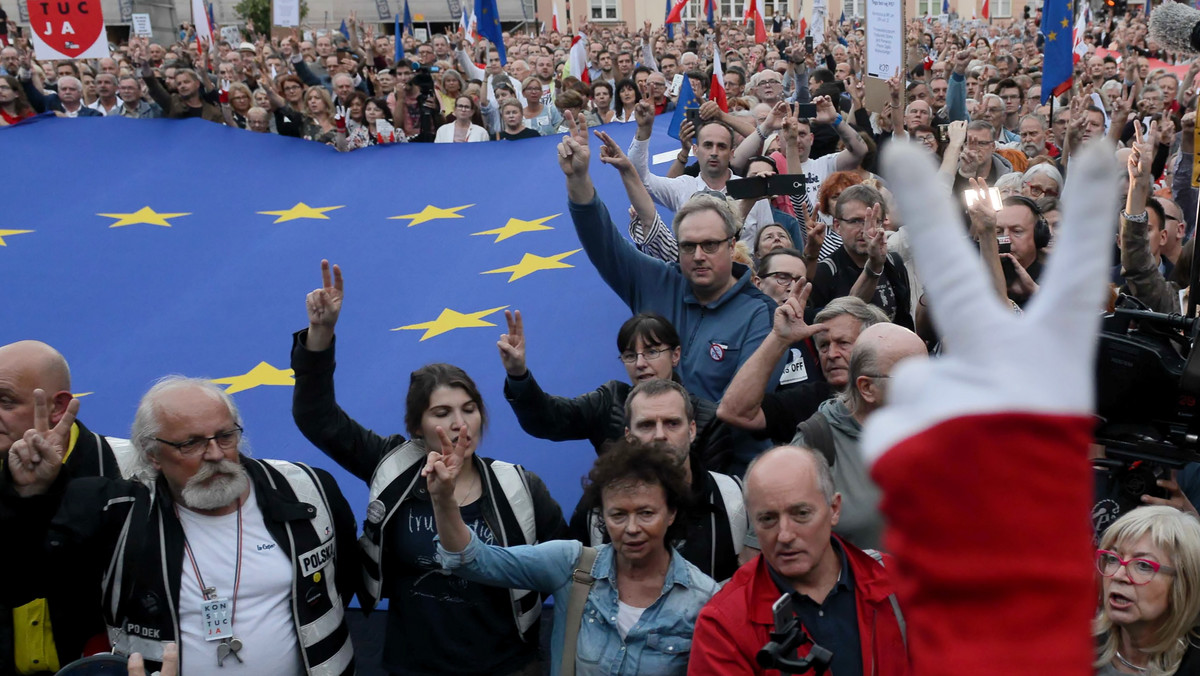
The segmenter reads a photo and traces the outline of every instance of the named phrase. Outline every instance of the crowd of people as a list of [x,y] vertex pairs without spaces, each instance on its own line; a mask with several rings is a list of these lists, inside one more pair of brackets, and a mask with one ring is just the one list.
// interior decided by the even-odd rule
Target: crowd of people
[[[1038,364],[1045,391],[1029,393],[1030,409],[1060,416],[991,432],[991,445],[1037,430],[1040,451],[1087,451],[1080,435],[1053,432],[1063,414],[1091,411],[1091,379],[1049,381],[1060,367],[1091,373],[1100,272],[1111,293],[1107,305],[1180,313],[1192,263],[1197,197],[1190,181],[1199,65],[1151,44],[1142,15],[1103,17],[1087,26],[1072,88],[1042,105],[1039,15],[1024,19],[989,22],[928,18],[909,22],[906,67],[889,80],[878,107],[867,103],[864,30],[856,21],[830,21],[812,43],[787,20],[763,43],[751,28],[727,22],[670,39],[660,30],[586,25],[587,73],[567,73],[569,36],[505,34],[507,64],[491,46],[448,33],[424,42],[399,35],[407,59],[395,60],[395,38],[348,20],[349,33],[270,39],[249,28],[242,44],[153,43],[136,37],[96,62],[38,62],[14,25],[0,54],[0,125],[51,111],[62,117],[192,118],[354,148],[397,142],[470,142],[561,135],[556,151],[576,232],[591,265],[632,314],[616,331],[616,350],[629,375],[576,398],[549,394],[533,379],[521,312],[506,311],[507,330],[497,343],[506,399],[525,433],[550,440],[588,439],[597,454],[581,502],[566,513],[532,469],[481,454],[488,409],[471,375],[450,364],[425,364],[411,373],[401,433],[378,434],[355,421],[335,398],[335,332],[345,294],[341,267],[322,261],[320,286],[305,297],[308,326],[293,335],[294,421],[307,440],[370,489],[361,531],[334,478],[322,468],[250,456],[235,400],[209,381],[172,375],[155,384],[139,402],[128,439],[91,432],[79,419],[66,358],[47,344],[25,340],[0,347],[0,523],[10,543],[0,617],[0,675],[51,673],[97,646],[186,673],[349,674],[356,668],[345,606],[389,600],[382,667],[391,674],[774,674],[757,659],[783,616],[797,618],[808,643],[790,655],[837,674],[1044,673],[1200,674],[1200,464],[1189,464],[1140,498],[1143,503],[1097,533],[1087,578],[1067,580],[1042,558],[1004,561],[993,579],[1052,580],[1057,597],[1095,617],[1092,643],[1020,654],[994,671],[928,665],[947,629],[931,627],[929,605],[956,599],[916,593],[918,534],[886,538],[889,525],[901,532],[922,500],[896,506],[906,484],[873,462],[880,438],[920,432],[916,415],[885,415],[942,393],[902,379],[923,369],[951,378],[957,417],[991,410],[1018,387],[1007,375]],[[651,171],[647,141],[678,101],[684,79],[701,102],[679,125],[679,156],[662,174]],[[597,163],[619,172],[626,193],[613,214],[592,185]],[[793,189],[735,199],[739,178],[796,177]],[[973,349],[1008,333],[1017,318],[1038,323],[1040,343]],[[1014,611],[964,605],[952,610],[994,619],[1000,642]],[[1072,514],[1040,514],[1040,534],[1071,533]],[[954,467],[971,447],[951,436],[921,448],[941,448]],[[1090,658],[1066,671],[1029,666],[1076,655],[1081,645]],[[998,543],[947,537],[951,558]],[[614,122],[637,127],[628,149],[599,127]],[[709,98],[717,55],[722,62],[725,104]],[[1055,637],[1051,616],[1075,617],[1055,606],[1034,632]],[[552,622],[549,656],[538,654],[541,622]],[[1050,543],[1079,555],[1077,531]],[[960,656],[980,637],[962,631],[954,640]],[[1083,202],[1094,222],[1070,222]],[[984,533],[993,514],[968,514]],[[878,156],[901,158],[884,171]],[[960,579],[987,577],[975,566]]]

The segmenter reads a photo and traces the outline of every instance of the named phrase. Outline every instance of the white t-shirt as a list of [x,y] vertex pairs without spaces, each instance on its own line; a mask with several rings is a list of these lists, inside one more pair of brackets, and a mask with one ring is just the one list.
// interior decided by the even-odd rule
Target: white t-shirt
[[815,159],[811,158],[801,164],[801,172],[795,172],[789,166],[789,173],[804,173],[807,178],[807,189],[809,204],[814,207],[818,205],[818,195],[822,183],[831,174],[837,171],[837,160],[839,153],[835,152],[827,154]]
[[[225,659],[223,668],[217,665],[217,641],[204,641],[205,625],[201,614],[203,598],[200,586],[186,550],[183,554],[179,610],[179,621],[181,636],[181,672],[191,676],[226,676],[233,674],[272,676],[302,676],[305,672],[291,609],[293,569],[284,549],[276,542],[266,527],[252,488],[242,508],[242,554],[240,586],[237,595],[232,634],[242,641],[241,664],[231,655]],[[237,549],[237,513],[217,517],[202,515],[179,506],[180,521],[205,584],[216,589],[220,598],[233,598]]]
[[618,604],[617,627],[621,638],[624,639],[630,630],[635,626],[646,609],[632,606],[618,600]]

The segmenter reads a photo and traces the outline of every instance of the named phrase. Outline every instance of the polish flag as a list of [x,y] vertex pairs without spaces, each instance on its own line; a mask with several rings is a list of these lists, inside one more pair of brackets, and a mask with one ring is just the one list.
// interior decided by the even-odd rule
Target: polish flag
[[678,0],[672,7],[663,24],[682,23],[682,18],[681,14],[684,8],[688,4],[689,0]]
[[473,9],[469,15],[465,8],[461,15],[460,24],[460,28],[464,37],[469,43],[474,44],[478,35],[477,32],[477,23]]
[[1083,39],[1084,33],[1090,20],[1090,6],[1086,3],[1081,3],[1082,5],[1078,16],[1073,27],[1073,63],[1077,63],[1087,51],[1087,46]]
[[799,23],[799,39],[803,40],[806,36],[808,28],[808,24],[806,19],[802,17]]
[[990,19],[990,11],[989,6],[990,0],[984,0],[981,10],[981,15],[983,19]]
[[755,33],[755,42],[760,44],[767,42],[767,35],[762,8],[762,0],[746,0],[744,19],[746,23],[753,21]]
[[728,112],[728,107],[722,66],[720,60],[719,49],[714,47],[713,54],[714,59],[712,79],[710,85],[709,100],[716,102],[722,111]]
[[552,4],[553,10],[551,26],[551,31],[555,32],[559,32],[559,17],[557,5],[557,2]]
[[590,83],[590,76],[587,64],[587,53],[588,49],[587,38],[583,33],[579,33],[573,38],[569,54],[567,68],[563,75],[573,75],[585,83]]

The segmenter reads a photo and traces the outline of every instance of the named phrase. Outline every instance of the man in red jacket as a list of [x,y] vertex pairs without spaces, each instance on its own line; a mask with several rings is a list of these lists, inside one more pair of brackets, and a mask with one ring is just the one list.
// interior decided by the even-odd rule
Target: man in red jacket
[[903,676],[910,673],[902,620],[886,570],[874,557],[831,534],[840,514],[842,495],[835,493],[829,466],[820,454],[804,448],[785,446],[769,451],[752,462],[746,475],[746,507],[763,552],[742,567],[701,612],[696,625],[689,674],[751,674],[775,675],[780,672],[761,668],[754,657],[771,639],[769,633],[774,629],[773,604],[784,594],[790,595],[797,618],[816,644],[833,652],[832,673],[837,676]]

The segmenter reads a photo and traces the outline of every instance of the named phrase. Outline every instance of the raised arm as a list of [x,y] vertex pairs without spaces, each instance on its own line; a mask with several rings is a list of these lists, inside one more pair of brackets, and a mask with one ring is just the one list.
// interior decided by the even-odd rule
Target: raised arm
[[771,389],[771,379],[778,365],[791,347],[826,329],[823,324],[808,325],[804,318],[805,307],[812,288],[805,278],[801,278],[795,282],[786,300],[775,310],[772,329],[759,346],[739,369],[725,391],[717,410],[718,417],[730,425],[751,430],[763,430],[768,424],[762,408],[765,392]]
[[868,259],[861,272],[851,289],[849,295],[855,296],[870,304],[875,293],[880,276],[884,273],[887,253],[886,244],[886,232],[882,225],[882,212],[880,204],[876,204],[867,213],[863,227],[866,235],[868,248]]
[[322,286],[308,294],[306,300],[309,328],[294,335],[291,362],[295,377],[292,409],[293,419],[304,436],[319,449],[344,468],[365,481],[369,480],[382,455],[406,441],[402,435],[381,436],[357,423],[337,404],[334,386],[334,330],[343,301],[343,282],[340,268],[322,260]]

